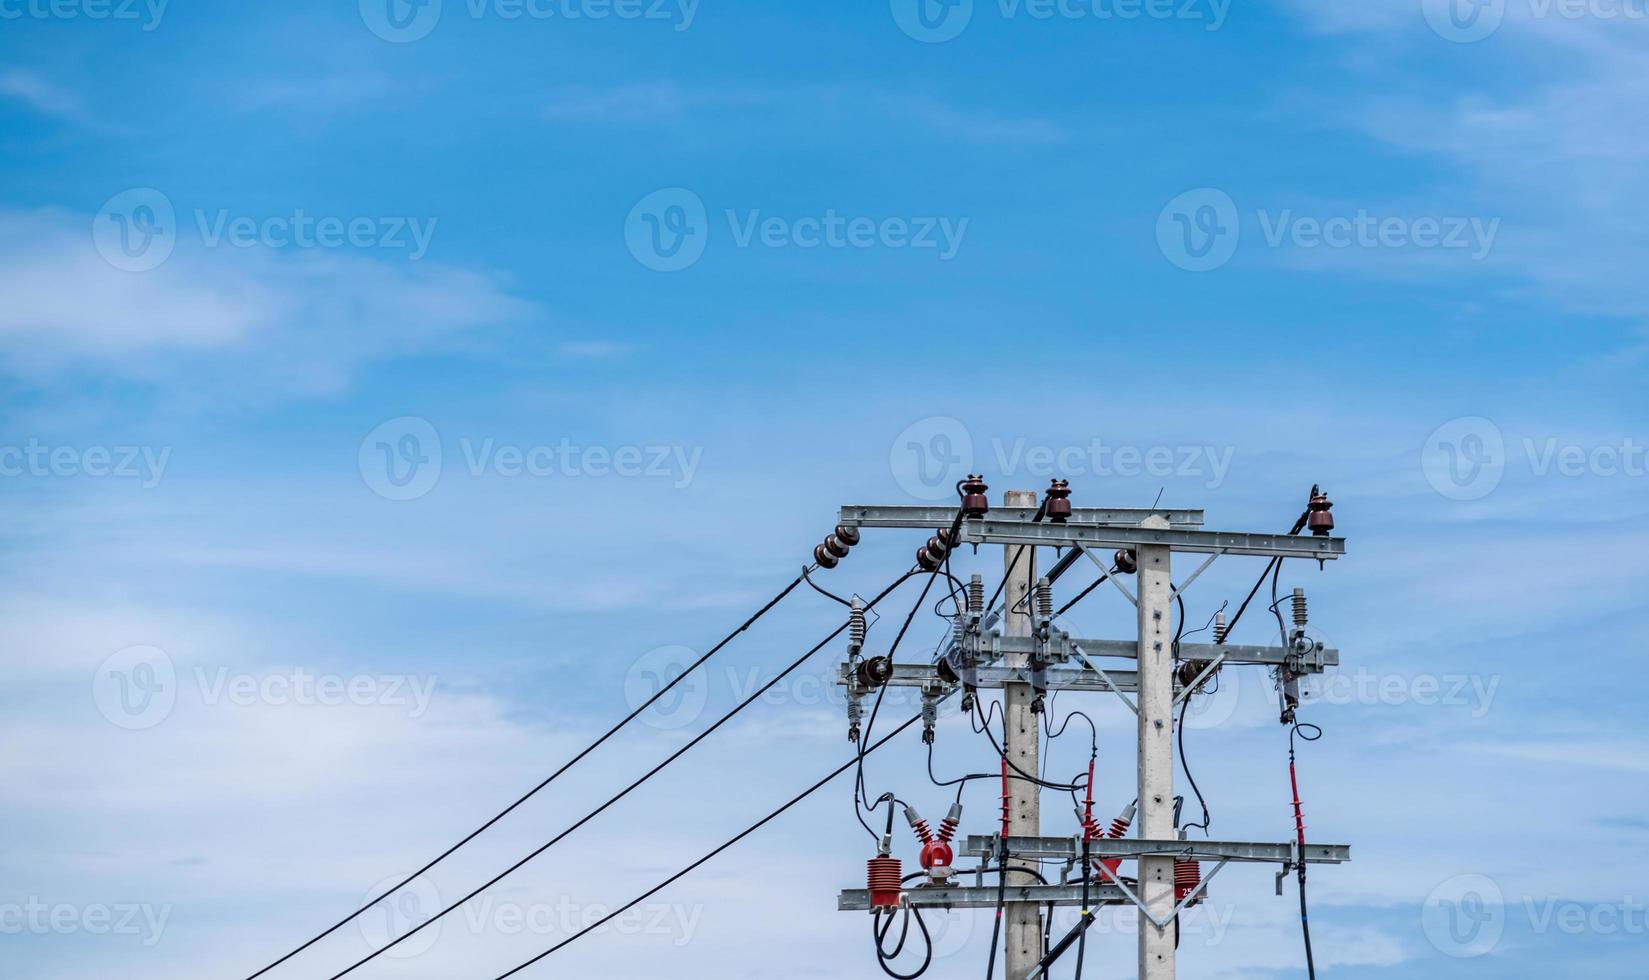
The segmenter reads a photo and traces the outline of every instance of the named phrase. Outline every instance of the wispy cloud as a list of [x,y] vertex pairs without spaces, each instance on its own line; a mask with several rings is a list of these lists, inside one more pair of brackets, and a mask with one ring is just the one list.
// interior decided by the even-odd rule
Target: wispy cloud
[[147,272],[127,272],[105,262],[94,248],[89,223],[61,214],[0,214],[0,290],[8,299],[0,311],[0,348],[7,352],[7,373],[37,381],[81,373],[160,383],[185,375],[219,379],[220,392],[240,399],[337,392],[366,363],[441,347],[483,327],[531,317],[534,307],[510,295],[486,273],[425,263],[396,262],[358,254],[181,246],[166,264]]
[[33,71],[17,67],[0,68],[0,97],[19,102],[42,114],[74,121],[83,121],[85,117],[82,105],[76,96]]
[[825,85],[747,88],[688,87],[672,81],[657,81],[606,88],[578,87],[560,93],[542,109],[545,117],[554,121],[638,125],[663,125],[702,121],[708,111],[720,114],[739,111],[784,112],[789,118],[798,115],[815,120],[839,116],[862,121],[867,115],[918,126],[939,134],[974,142],[1043,144],[1065,141],[1069,130],[1052,120],[1038,116],[999,114],[975,107],[963,107],[927,95],[896,95],[862,85]]

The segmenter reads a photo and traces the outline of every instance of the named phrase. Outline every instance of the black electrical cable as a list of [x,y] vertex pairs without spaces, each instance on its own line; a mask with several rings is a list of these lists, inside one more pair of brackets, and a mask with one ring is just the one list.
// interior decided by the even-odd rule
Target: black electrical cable
[[[1045,789],[1061,791],[1071,791],[1085,789],[1085,783],[1072,783],[1064,784],[1049,782],[1026,772],[1006,756],[1004,749],[995,740],[987,722],[982,729],[975,730],[983,733],[997,753],[1009,767],[1023,779]],[[979,710],[976,701],[975,710]]]
[[[942,565],[936,563],[924,587],[889,648],[886,657],[891,665],[896,651],[918,612],[922,608]],[[874,838],[874,833],[865,823],[860,813],[863,799],[868,796],[864,781],[862,756],[855,775],[854,796],[854,812],[856,818]],[[877,717],[887,689],[885,684],[879,689],[866,724],[857,742],[860,751],[869,738]],[[947,542],[957,541],[964,514],[959,507],[947,536]],[[957,493],[962,495],[960,480],[957,485]],[[947,577],[954,579],[947,571]]]
[[[845,622],[756,691],[643,775],[535,850],[457,901],[328,979],[337,980],[378,957],[444,917],[541,854],[622,799],[706,738],[812,657],[849,627]],[[911,575],[908,571],[869,602],[866,608],[873,606],[892,592]]]
[[847,606],[851,606],[851,602],[823,588],[813,581],[810,574],[813,568],[804,568],[802,575],[808,585],[812,587],[816,592],[841,604]]
[[1095,581],[1085,588],[1073,598],[1056,611],[1055,616],[1061,616],[1087,596],[1101,584],[1108,580],[1116,570],[1114,566],[1112,569],[1100,575]]
[[1186,758],[1184,733],[1187,710],[1191,699],[1187,697],[1182,700],[1179,723],[1180,728],[1179,739],[1179,753],[1182,768],[1201,808],[1203,816],[1201,822],[1184,825],[1183,829],[1188,831],[1193,828],[1200,829],[1207,835],[1211,824],[1210,811],[1205,799],[1198,786],[1190,769]]
[[987,973],[986,980],[990,980],[994,975],[994,969],[1005,907],[1005,894],[1007,874],[1008,847],[1005,838],[1000,838],[999,843],[999,886],[989,953],[987,963]]
[[657,885],[548,949],[495,978],[495,980],[505,980],[537,963],[624,913],[685,876],[787,811],[827,784],[853,768],[861,756],[871,754],[921,719],[919,714],[905,721],[875,743],[825,776],[781,806]]
[[417,879],[521,806],[594,751],[641,714],[789,595],[808,576],[805,570],[739,626],[655,693],[532,789],[433,859],[390,889],[268,965],[249,976],[246,980],[254,980],[291,959],[357,918],[376,904]]
[[[1307,866],[1304,856],[1303,824],[1299,831],[1301,847],[1301,853],[1297,873],[1303,938],[1308,970],[1308,980],[1315,980],[1314,958],[1309,927],[1306,886]],[[1289,758],[1292,780],[1295,761],[1295,738],[1313,743],[1322,737],[1322,729],[1317,725],[1306,723],[1296,723],[1291,730]],[[1304,733],[1308,729],[1315,733],[1308,735]]]
[[[876,917],[871,921],[879,965],[885,974],[897,980],[915,980],[926,972],[932,962],[934,949],[931,935],[917,908],[906,906],[900,939],[892,953],[884,952],[883,941],[886,933],[891,927],[894,916],[890,909],[887,919],[887,925],[879,933],[875,927]],[[890,961],[897,957],[905,946],[910,920],[914,916],[924,941],[925,953],[922,962],[912,973],[901,973],[892,968]]]

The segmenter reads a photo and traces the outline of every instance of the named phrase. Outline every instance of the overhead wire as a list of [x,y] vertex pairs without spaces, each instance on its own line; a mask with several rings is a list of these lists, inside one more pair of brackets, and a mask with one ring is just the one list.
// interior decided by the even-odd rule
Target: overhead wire
[[248,976],[245,980],[255,980],[313,946],[363,914],[375,905],[419,878],[527,802],[624,728],[788,596],[809,575],[806,568],[800,574],[740,625],[619,721],[526,793],[380,896],[357,909],[261,969]]
[[866,748],[781,806],[658,884],[542,952],[500,975],[493,980],[506,980],[550,956],[629,910],[698,868],[772,821],[856,765],[863,756],[873,753],[920,719],[918,715],[905,721],[879,740]]
[[[327,979],[338,980],[375,959],[446,916],[483,891],[500,881],[543,853],[632,792],[694,747],[751,704],[817,653],[849,627],[845,621],[818,643],[729,711],[647,772],[548,841],[454,903]],[[868,602],[866,608],[874,606],[899,587],[914,572],[906,572]]]

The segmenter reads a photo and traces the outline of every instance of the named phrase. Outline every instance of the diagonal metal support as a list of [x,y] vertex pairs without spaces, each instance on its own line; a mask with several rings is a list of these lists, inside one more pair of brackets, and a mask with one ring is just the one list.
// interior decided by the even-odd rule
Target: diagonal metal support
[[1119,580],[1119,575],[1113,575],[1103,562],[1091,551],[1084,549],[1084,554],[1104,573],[1106,580],[1110,582],[1126,597],[1129,602],[1137,607],[1138,603],[1136,598]]

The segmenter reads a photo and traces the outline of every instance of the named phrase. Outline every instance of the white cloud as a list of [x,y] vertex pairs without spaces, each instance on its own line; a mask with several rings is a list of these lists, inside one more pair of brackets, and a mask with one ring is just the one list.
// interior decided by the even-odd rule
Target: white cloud
[[446,346],[481,328],[523,319],[534,311],[486,274],[439,265],[332,252],[288,252],[265,248],[205,247],[187,236],[193,220],[180,214],[185,231],[171,259],[149,272],[125,272],[104,262],[93,245],[89,224],[57,213],[0,213],[0,290],[8,299],[0,309],[0,344],[10,373],[41,382],[80,370],[161,384],[187,377],[196,388],[233,400],[302,396],[337,391],[367,362]]

